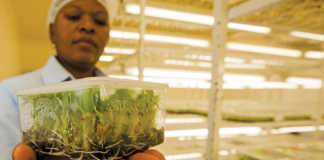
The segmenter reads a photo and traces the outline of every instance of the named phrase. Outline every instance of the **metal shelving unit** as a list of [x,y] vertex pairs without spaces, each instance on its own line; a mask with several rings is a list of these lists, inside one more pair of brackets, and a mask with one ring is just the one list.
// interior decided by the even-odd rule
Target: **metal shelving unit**
[[[156,74],[148,75],[144,68],[152,69],[150,73],[157,73],[157,69],[162,70],[181,70],[189,72],[199,77],[203,77],[209,72],[208,78],[198,80],[211,86],[201,88],[197,88],[197,79],[186,87],[171,88],[168,93],[169,102],[166,107],[191,108],[202,108],[209,113],[209,117],[200,123],[176,124],[167,124],[167,133],[174,134],[183,131],[189,131],[190,127],[204,136],[195,135],[167,137],[165,146],[158,148],[170,154],[169,159],[177,159],[175,155],[179,151],[178,158],[187,153],[193,153],[191,159],[206,159],[211,160],[224,159],[236,159],[235,153],[245,149],[250,146],[241,147],[230,141],[238,139],[261,139],[270,139],[283,136],[270,133],[272,129],[301,126],[317,126],[318,134],[321,135],[320,126],[324,124],[322,118],[322,89],[306,89],[301,84],[297,84],[295,89],[282,88],[278,89],[260,88],[256,89],[250,86],[245,86],[239,89],[233,89],[221,88],[228,83],[221,78],[227,74],[238,74],[263,76],[265,82],[285,83],[289,77],[305,77],[323,80],[322,73],[323,65],[321,60],[307,57],[306,51],[316,50],[323,51],[324,47],[321,40],[312,40],[296,37],[291,34],[293,30],[323,34],[323,14],[324,2],[313,0],[232,0],[228,1],[214,0],[123,0],[120,6],[119,14],[111,25],[114,30],[123,31],[123,35],[132,35],[136,32],[135,38],[112,36],[109,47],[129,48],[134,49],[135,54],[127,55],[117,54],[112,62],[101,63],[101,67],[109,74],[128,78],[156,81]],[[250,112],[256,112],[252,115],[261,115],[265,112],[272,112],[268,109],[277,105],[276,112],[285,111],[290,107],[294,109],[293,113],[301,114],[305,111],[312,116],[313,120],[301,121],[282,121],[283,117],[287,113],[273,114],[277,121],[269,122],[246,123],[221,120],[221,114],[225,112],[223,108],[236,110],[236,108],[255,105],[249,109],[243,109],[246,116]],[[145,8],[154,8],[198,14],[207,16],[217,23],[202,24],[158,16],[147,15]],[[288,48],[301,51],[300,56],[295,57],[271,54],[261,54],[256,52],[231,49],[227,50],[229,42],[265,46],[271,46],[277,48]],[[219,131],[225,128],[252,127],[260,127],[264,133],[257,138],[237,135],[230,138],[220,138]],[[147,38],[146,35],[159,35],[196,40],[209,44],[205,47],[180,43],[178,38],[176,42],[163,42]],[[258,33],[230,28],[229,23],[236,24],[249,24],[270,27],[271,33]],[[243,59],[245,64],[262,64],[263,68],[232,68],[227,64],[232,64],[233,59]],[[187,81],[189,76],[183,78],[171,79],[180,83]],[[126,8],[133,4],[139,8],[132,11]],[[178,116],[182,118],[189,118],[194,116]],[[208,127],[209,133],[207,138],[205,133]],[[162,79],[167,83],[171,82],[166,78]],[[167,118],[175,118],[169,114]],[[226,153],[228,157],[220,156]],[[304,98],[305,102],[298,100]],[[307,105],[317,106],[311,108]]]

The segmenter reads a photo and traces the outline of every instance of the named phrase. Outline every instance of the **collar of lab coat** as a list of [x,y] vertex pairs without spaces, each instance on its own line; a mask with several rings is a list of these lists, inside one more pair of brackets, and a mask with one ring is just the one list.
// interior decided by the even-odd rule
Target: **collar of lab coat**
[[[44,82],[45,85],[58,83],[61,82],[73,80],[75,79],[72,74],[65,69],[59,62],[56,58],[55,56],[51,56],[48,61],[46,65],[42,68],[41,72],[42,78]],[[96,68],[95,71],[96,78],[97,77],[106,76],[103,72]]]

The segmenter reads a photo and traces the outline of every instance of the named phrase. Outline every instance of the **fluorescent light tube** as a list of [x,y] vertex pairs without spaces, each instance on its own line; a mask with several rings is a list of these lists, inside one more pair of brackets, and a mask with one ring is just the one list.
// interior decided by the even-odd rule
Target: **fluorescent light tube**
[[139,33],[133,32],[120,31],[116,30],[111,30],[110,33],[110,37],[114,38],[127,39],[135,39],[135,40],[139,39]]
[[208,129],[192,129],[188,130],[169,130],[165,131],[165,137],[168,138],[182,137],[199,136],[207,136],[208,134]]
[[167,78],[149,77],[144,77],[144,81],[149,82],[160,83],[164,83],[168,84],[170,88],[203,88],[207,89],[210,88],[210,83],[204,80],[191,79],[177,78]]
[[262,59],[252,59],[251,62],[253,64],[266,65],[266,61]]
[[318,59],[324,59],[324,52],[316,51],[309,51],[305,53],[305,57],[307,58]]
[[114,48],[106,47],[105,50],[106,54],[107,53],[115,54],[113,53],[119,54],[123,54],[130,55],[135,53],[135,49],[121,48]]
[[229,136],[231,136],[243,134],[247,135],[252,136],[260,135],[262,132],[262,128],[258,127],[239,127],[235,128],[220,128],[219,133],[220,135],[224,137]]
[[212,60],[212,56],[203,55],[195,54],[188,54],[184,56],[186,57],[185,58],[189,59],[198,60],[202,60],[211,61]]
[[252,89],[297,89],[298,87],[298,85],[292,83],[278,82],[258,82],[260,83],[249,84],[248,87]]
[[210,68],[212,67],[212,63],[208,62],[200,62],[197,64],[199,67]]
[[201,118],[167,118],[165,121],[166,124],[178,124],[193,123],[201,123],[205,122],[205,119]]
[[294,77],[290,77],[288,78],[287,78],[286,82],[295,84],[302,85],[304,89],[305,88],[313,89],[317,89],[321,88],[322,84],[322,80],[321,79],[309,78]]
[[173,37],[169,36],[157,35],[147,34],[144,36],[145,40],[159,42],[172,43],[177,44],[188,45],[200,47],[207,47],[209,46],[209,42],[207,40],[203,40],[187,38]]
[[228,22],[228,28],[238,30],[242,30],[252,32],[267,34],[271,32],[271,29],[269,27],[259,26],[247,24],[243,24],[230,22],[229,24]]
[[220,152],[219,150],[219,155],[222,156],[228,156],[229,154],[229,152],[225,150],[221,150]]
[[[195,60],[201,60],[210,61],[212,60],[212,56],[203,55],[195,54],[189,54],[184,56],[186,57],[184,58]],[[245,62],[245,60],[240,58],[229,57],[225,57],[224,61],[228,63],[239,63],[241,64]]]
[[[246,64],[242,63],[245,61],[243,59],[225,58],[225,62],[231,62],[225,64],[225,68],[229,68],[246,69],[264,69],[265,67],[265,65],[255,64]],[[205,68],[209,68],[212,67],[212,63],[208,62],[193,62],[184,60],[180,60],[166,59],[168,60],[164,60],[164,64],[171,65],[191,66],[197,66]]]
[[181,160],[196,159],[200,159],[202,158],[202,154],[200,153],[190,153],[186,154],[182,154],[172,155],[168,155],[166,156],[166,160]]
[[[210,83],[204,80],[191,79],[177,78],[167,78],[149,77],[144,77],[144,79],[143,80],[147,82],[162,83],[168,84],[170,88],[202,88],[206,89],[210,88]],[[124,79],[133,80],[138,80],[138,78],[137,76],[119,75],[109,75],[110,78]]]
[[100,61],[109,62],[113,61],[114,59],[114,57],[112,56],[101,56],[100,59]]
[[324,131],[324,126],[322,125],[323,126],[319,126],[319,130],[322,131]]
[[[176,20],[188,22],[199,23],[199,24],[212,25],[214,21],[213,17],[209,16],[183,12],[175,11],[164,9],[157,8],[151,7],[145,7],[145,15],[148,16],[162,18]],[[134,14],[138,15],[140,13],[140,9],[139,5],[133,4],[129,4],[125,7],[127,13]]]
[[243,64],[245,63],[245,60],[240,58],[229,57],[225,57],[224,61],[227,63]]
[[291,83],[277,82],[266,82],[268,81],[262,82],[255,82],[241,81],[243,82],[237,81],[227,81],[229,82],[225,82],[223,86],[224,89],[243,89],[247,88],[254,89],[297,89],[299,85]]
[[174,65],[189,66],[197,66],[207,68],[209,68],[213,65],[209,62],[194,62],[183,60],[178,60],[166,59],[168,60],[164,60],[164,64],[170,65]]
[[245,84],[237,83],[224,83],[222,87],[224,88],[222,89],[235,89],[242,90],[246,88]]
[[236,74],[224,74],[224,77],[223,78],[225,82],[241,82],[239,83],[250,82],[248,83],[252,82],[254,83],[257,82],[261,82],[265,81],[266,78],[263,76],[256,75],[252,75]]
[[265,69],[265,65],[253,64],[242,64],[228,63],[229,64],[225,64],[225,68],[238,69]]
[[[145,68],[144,71],[144,76],[147,77],[151,77],[170,78],[183,78],[196,79],[200,79],[207,80],[211,79],[211,74],[208,72],[194,72],[179,70],[158,69],[153,68]],[[131,68],[127,69],[127,71],[128,74],[137,76],[138,74],[138,69],[136,68]]]
[[324,35],[322,34],[318,34],[306,32],[296,31],[292,31],[291,34],[292,35],[296,37],[304,38],[309,39],[321,41],[324,41]]
[[[181,78],[170,78],[148,77],[144,77],[144,81],[149,82],[159,83],[163,83],[168,84],[170,88],[206,88],[204,89],[210,88],[210,84],[208,81],[204,80],[195,79]],[[134,80],[138,80],[138,77],[136,76],[122,75],[109,75],[110,78],[125,79]]]
[[267,65],[271,65],[280,66],[284,65],[283,61],[279,61],[269,60],[266,61],[262,59],[252,59],[251,62],[251,64]]
[[250,52],[265,54],[278,55],[283,56],[296,57],[300,57],[301,55],[301,51],[297,50],[287,49],[280,48],[276,48],[264,46],[254,45],[240,43],[230,42],[228,43],[227,44],[227,48],[231,50],[243,51]]
[[190,66],[195,66],[195,63],[193,62],[183,60],[179,60],[167,59],[168,60],[164,60],[164,63],[168,65],[175,65]]
[[294,132],[312,132],[316,131],[316,127],[314,126],[304,126],[300,127],[289,127],[276,129],[272,129],[271,132],[273,134],[284,134]]
[[[165,9],[150,7],[146,7],[144,12],[146,16],[175,20],[193,23],[195,23],[207,25],[213,25],[214,21],[214,17],[205,15],[175,11]],[[238,30],[242,30],[252,32],[267,34],[268,33],[272,30],[268,27],[245,24],[243,24],[230,22],[227,26],[232,29]],[[134,14],[138,15],[140,13],[140,9],[139,5],[133,4],[129,4],[125,7],[127,13]]]
[[[221,128],[219,129],[219,133],[221,136],[222,137],[226,137],[230,136],[239,135],[243,134],[251,136],[260,135],[262,132],[262,128],[258,127],[237,127],[235,128]],[[166,138],[185,137],[196,137],[207,136],[208,134],[208,129],[201,128],[203,129],[197,129],[179,130],[168,130],[165,132],[165,136]]]
[[[199,47],[209,47],[209,42],[206,40],[195,39],[189,38],[175,37],[171,36],[159,35],[149,34],[145,34],[144,37],[145,40],[150,41],[167,43],[180,44],[185,45],[189,45]],[[138,40],[139,38],[139,34],[135,32],[126,32],[122,31],[112,30],[111,32],[110,30],[110,35],[112,38],[129,39],[133,39]]]

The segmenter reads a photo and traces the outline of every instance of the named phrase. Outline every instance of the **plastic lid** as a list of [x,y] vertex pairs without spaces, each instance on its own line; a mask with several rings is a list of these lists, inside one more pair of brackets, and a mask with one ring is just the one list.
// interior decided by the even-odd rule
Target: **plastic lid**
[[131,80],[119,79],[103,77],[89,77],[91,78],[87,78],[60,83],[45,86],[33,88],[20,90],[16,92],[16,95],[19,96],[25,95],[40,94],[52,93],[68,91],[83,89],[90,88],[100,87],[119,88],[141,88],[160,89],[164,89],[168,88],[168,84],[154,83],[146,82],[135,80]]

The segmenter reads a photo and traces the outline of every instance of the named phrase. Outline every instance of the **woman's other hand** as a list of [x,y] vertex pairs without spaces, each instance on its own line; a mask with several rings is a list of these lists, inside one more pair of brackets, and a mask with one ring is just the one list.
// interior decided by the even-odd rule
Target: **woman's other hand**
[[145,152],[135,154],[128,159],[129,160],[166,160],[163,154],[158,151],[153,149],[148,149],[150,150],[146,150]]

